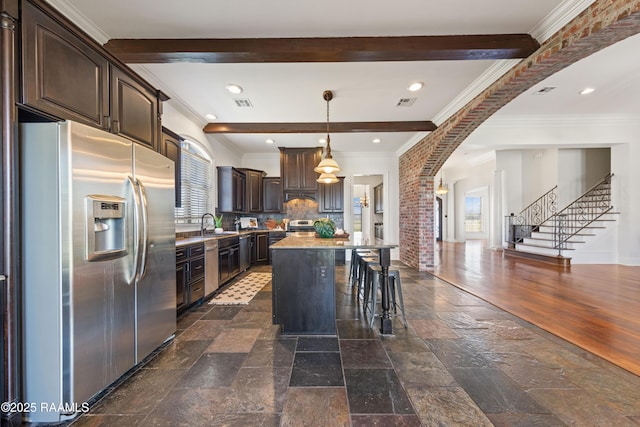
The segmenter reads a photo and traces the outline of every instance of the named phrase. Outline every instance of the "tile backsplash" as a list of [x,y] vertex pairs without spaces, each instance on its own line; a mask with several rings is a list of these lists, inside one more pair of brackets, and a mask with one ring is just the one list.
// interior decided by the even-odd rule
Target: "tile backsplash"
[[307,199],[294,199],[285,204],[286,213],[268,213],[246,214],[224,214],[223,221],[223,228],[226,230],[232,230],[235,228],[234,221],[235,217],[256,217],[258,220],[259,228],[265,228],[265,222],[268,220],[274,220],[278,223],[281,223],[283,219],[310,219],[312,220],[327,216],[332,219],[338,228],[344,228],[344,216],[342,213],[322,214],[318,212],[318,202]]

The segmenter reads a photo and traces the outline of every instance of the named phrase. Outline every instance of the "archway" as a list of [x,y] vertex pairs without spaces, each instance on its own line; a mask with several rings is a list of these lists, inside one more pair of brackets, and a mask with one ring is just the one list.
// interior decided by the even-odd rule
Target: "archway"
[[[567,25],[543,43],[538,51],[522,61],[451,117],[400,157],[400,225],[400,259],[405,263],[422,271],[433,269],[435,257],[434,214],[434,177],[450,155],[476,128],[499,109],[524,91],[560,70],[593,53],[640,32],[640,2],[629,3],[623,0],[597,0]],[[420,218],[410,223],[405,218]]]

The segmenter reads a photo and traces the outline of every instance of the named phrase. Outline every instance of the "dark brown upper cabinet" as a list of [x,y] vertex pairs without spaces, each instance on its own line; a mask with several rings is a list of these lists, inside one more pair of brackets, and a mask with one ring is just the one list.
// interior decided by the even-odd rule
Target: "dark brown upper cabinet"
[[168,99],[140,78],[124,64],[104,50],[100,45],[43,2],[22,1],[22,80],[21,103],[35,112],[57,119],[78,121],[128,138],[161,152],[159,118],[160,112],[159,95],[164,100]]
[[263,177],[263,212],[276,213],[282,212],[283,206],[283,194],[281,182],[281,177]]
[[158,135],[157,137],[158,104],[157,93],[147,89],[137,82],[127,73],[112,65],[111,70],[111,108],[110,112],[111,122],[111,132],[136,141],[156,150]]
[[313,170],[321,160],[322,151],[322,147],[310,148],[288,148],[280,147],[281,159],[281,175],[284,197],[285,202],[298,197],[306,198],[317,199],[318,184],[316,180],[319,175]]
[[245,212],[245,205],[246,177],[244,173],[238,169],[230,166],[218,166],[217,171],[218,179],[217,183],[218,199],[218,212],[235,212],[240,213]]
[[104,129],[109,129],[109,61],[74,33],[69,30],[28,2],[22,2],[22,56],[23,60],[22,75],[22,103],[58,118],[68,119]]
[[175,207],[182,207],[181,198],[181,146],[182,138],[170,130],[163,127],[162,130],[161,154],[174,161],[175,169]]
[[339,181],[337,183],[329,184],[319,184],[319,213],[340,213],[344,212],[344,177],[338,177]]
[[245,203],[245,212],[258,213],[263,211],[263,179],[266,174],[265,172],[258,170],[242,168],[243,169],[238,169],[244,173],[246,178]]

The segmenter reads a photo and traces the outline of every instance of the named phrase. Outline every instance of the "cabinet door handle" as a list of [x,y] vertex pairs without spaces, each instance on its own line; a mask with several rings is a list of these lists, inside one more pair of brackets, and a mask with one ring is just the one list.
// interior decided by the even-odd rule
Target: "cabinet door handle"
[[121,133],[120,132],[119,121],[117,120],[112,120],[111,123],[111,132],[117,134]]

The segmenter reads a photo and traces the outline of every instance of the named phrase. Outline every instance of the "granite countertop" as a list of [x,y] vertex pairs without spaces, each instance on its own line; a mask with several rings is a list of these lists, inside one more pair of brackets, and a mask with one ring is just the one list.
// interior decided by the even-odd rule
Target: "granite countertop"
[[329,238],[307,237],[299,237],[291,236],[277,242],[270,246],[271,249],[345,249],[364,248],[377,249],[398,247],[398,244],[387,242],[366,242],[361,239],[357,239],[352,236],[348,239],[342,238]]
[[180,247],[203,242],[210,240],[219,240],[227,238],[240,236],[249,234],[254,233],[268,233],[273,232],[280,233],[278,232],[284,233],[284,230],[257,229],[258,230],[243,230],[236,232],[227,231],[222,234],[217,234],[213,233],[202,236],[178,237],[176,239],[176,247]]

